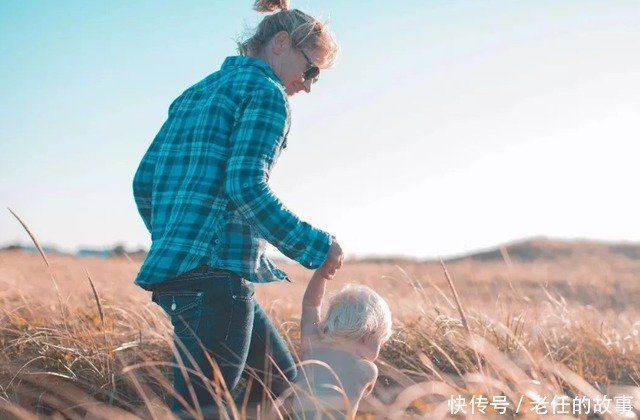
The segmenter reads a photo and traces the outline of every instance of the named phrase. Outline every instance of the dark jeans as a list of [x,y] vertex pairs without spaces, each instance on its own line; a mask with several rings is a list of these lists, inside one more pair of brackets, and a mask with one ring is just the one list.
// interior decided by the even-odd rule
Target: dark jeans
[[[295,362],[285,342],[254,298],[254,284],[243,279],[231,272],[203,266],[163,283],[153,291],[152,298],[169,316],[174,330],[173,388],[189,407],[199,407],[206,413],[214,413],[220,408],[216,402],[225,397],[215,391],[215,380],[221,376],[230,393],[237,386],[244,372],[245,377],[258,376],[259,380],[248,380],[251,387],[246,397],[250,403],[258,403],[266,398],[265,392],[269,391],[276,396],[283,392],[296,375]],[[185,406],[175,397],[171,408],[175,413],[184,412]],[[209,357],[217,364],[220,374],[216,374]],[[240,398],[245,399],[244,391]]]

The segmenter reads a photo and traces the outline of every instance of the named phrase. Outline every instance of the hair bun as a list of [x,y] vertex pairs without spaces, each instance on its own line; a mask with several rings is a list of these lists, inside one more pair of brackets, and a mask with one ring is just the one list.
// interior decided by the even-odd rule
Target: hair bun
[[266,13],[273,12],[277,10],[289,10],[289,0],[255,0],[253,8],[257,11],[261,13]]

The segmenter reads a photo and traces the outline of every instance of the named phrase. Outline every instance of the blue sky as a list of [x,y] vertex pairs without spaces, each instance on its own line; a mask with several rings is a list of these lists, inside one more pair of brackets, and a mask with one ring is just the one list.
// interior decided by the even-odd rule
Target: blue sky
[[[515,2],[507,0],[399,0],[388,6],[383,2],[293,0],[291,5],[328,20],[342,48],[336,68],[325,72],[311,94],[292,98],[293,123],[288,145],[272,175],[272,187],[285,204],[305,220],[336,235],[348,255],[392,254],[423,257],[458,254],[530,236],[640,241],[638,186],[640,146],[640,2],[636,0],[537,0]],[[170,102],[190,85],[218,69],[225,56],[235,54],[235,40],[260,20],[248,1],[58,1],[6,0],[0,6],[0,203],[19,214],[42,243],[72,250],[82,246],[148,246],[149,239],[132,201],[131,180],[138,162],[164,120]],[[27,235],[7,210],[0,211],[0,244],[29,242]]]

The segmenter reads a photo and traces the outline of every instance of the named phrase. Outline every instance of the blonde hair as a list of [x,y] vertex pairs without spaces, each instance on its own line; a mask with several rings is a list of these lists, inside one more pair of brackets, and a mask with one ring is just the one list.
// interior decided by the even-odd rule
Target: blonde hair
[[284,31],[288,33],[295,48],[318,51],[323,59],[322,63],[315,63],[322,68],[328,68],[334,65],[338,53],[339,47],[332,34],[328,29],[326,25],[315,18],[297,9],[289,9],[289,0],[255,0],[254,9],[261,13],[278,12],[265,16],[253,33],[248,39],[238,42],[238,52],[243,55],[255,56],[259,54],[267,43],[279,32]]
[[319,331],[323,338],[333,339],[342,338],[356,341],[365,338],[378,338],[381,343],[387,341],[391,335],[392,323],[391,313],[388,305],[384,299],[371,288],[363,285],[347,285],[330,300],[327,314],[319,326]]

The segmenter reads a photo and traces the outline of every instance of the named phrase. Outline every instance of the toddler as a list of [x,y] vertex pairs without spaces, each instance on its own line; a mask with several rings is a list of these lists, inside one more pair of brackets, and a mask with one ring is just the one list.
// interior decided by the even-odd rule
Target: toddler
[[389,307],[382,297],[369,287],[362,285],[347,285],[330,300],[326,316],[321,319],[321,306],[325,292],[327,280],[331,277],[322,268],[315,271],[307,286],[303,299],[301,319],[301,359],[300,368],[295,383],[293,401],[294,418],[308,420],[353,418],[363,397],[369,394],[373,388],[378,375],[378,369],[373,362],[377,359],[381,345],[388,340],[391,334],[392,321]]

